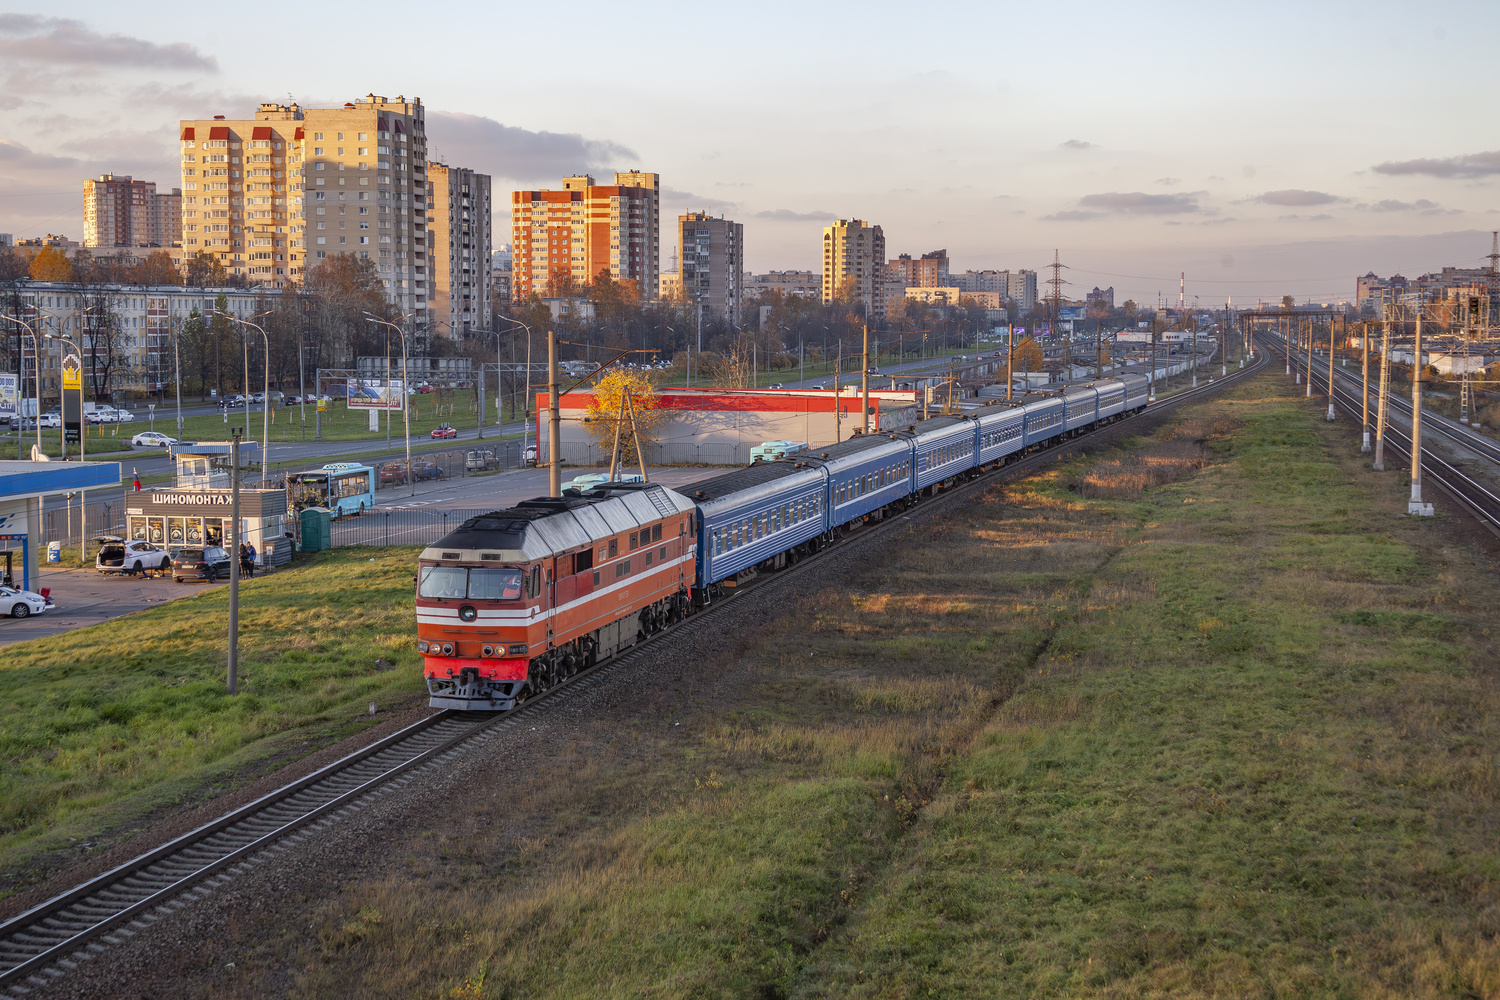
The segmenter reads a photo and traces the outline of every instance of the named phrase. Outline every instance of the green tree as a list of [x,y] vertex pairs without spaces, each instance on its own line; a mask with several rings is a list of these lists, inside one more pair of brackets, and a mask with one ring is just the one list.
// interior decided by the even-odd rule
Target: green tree
[[227,279],[226,270],[217,256],[200,250],[187,259],[184,264],[183,284],[192,287],[217,287],[225,285]]

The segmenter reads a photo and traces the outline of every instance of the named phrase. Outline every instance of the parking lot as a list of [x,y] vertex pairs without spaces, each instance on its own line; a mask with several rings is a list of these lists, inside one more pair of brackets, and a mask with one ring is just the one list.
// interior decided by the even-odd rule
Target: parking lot
[[55,607],[26,619],[0,618],[0,647],[100,623],[225,584],[174,583],[170,576],[147,579],[117,574],[103,575],[93,569],[60,569],[44,565],[40,581],[33,579],[31,589],[50,588]]

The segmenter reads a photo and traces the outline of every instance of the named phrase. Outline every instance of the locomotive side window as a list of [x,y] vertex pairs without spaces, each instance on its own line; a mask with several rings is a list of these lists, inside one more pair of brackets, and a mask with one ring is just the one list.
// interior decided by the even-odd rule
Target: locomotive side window
[[420,597],[439,599],[461,599],[465,596],[468,570],[461,567],[426,566],[421,569],[418,593]]
[[539,596],[541,591],[541,571],[540,567],[536,567],[531,570],[527,588],[527,595],[532,598]]
[[660,541],[662,537],[662,524],[655,524],[651,530],[651,541],[654,542]]
[[574,555],[574,572],[581,573],[593,567],[593,550],[591,546],[590,548],[580,551]]
[[629,550],[634,551],[638,546],[638,532],[632,532],[629,537]]
[[618,539],[610,538],[608,545],[608,554],[610,558],[617,556],[618,552]]

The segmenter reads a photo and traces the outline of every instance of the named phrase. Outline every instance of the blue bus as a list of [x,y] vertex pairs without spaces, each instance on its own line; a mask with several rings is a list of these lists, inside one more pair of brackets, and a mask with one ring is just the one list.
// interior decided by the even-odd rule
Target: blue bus
[[290,504],[296,510],[316,506],[328,507],[334,517],[365,512],[375,505],[376,474],[374,468],[354,463],[332,463],[324,465],[321,469],[288,474],[287,481]]

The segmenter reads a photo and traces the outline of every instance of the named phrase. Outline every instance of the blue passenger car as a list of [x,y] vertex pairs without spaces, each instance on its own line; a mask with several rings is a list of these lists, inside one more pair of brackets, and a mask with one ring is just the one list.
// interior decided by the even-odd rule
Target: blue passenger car
[[695,502],[699,510],[697,576],[700,586],[715,584],[822,535],[826,528],[826,477],[822,468],[785,460],[757,464],[694,483],[677,490]]
[[910,435],[864,435],[809,453],[803,460],[808,464],[822,469],[828,479],[825,484],[828,530],[855,520],[907,496],[911,490],[913,452]]
[[1073,386],[1064,390],[1063,396],[1065,412],[1065,421],[1064,426],[1067,431],[1074,431],[1094,423],[1098,417],[1098,391],[1090,386]]
[[914,492],[971,470],[976,465],[978,423],[969,417],[940,416],[917,423],[911,434],[914,462],[911,491]]
[[1024,408],[1011,406],[995,406],[987,408],[978,415],[978,464],[988,464],[1020,450],[1024,447],[1023,441],[1025,414]]
[[1026,447],[1043,444],[1062,433],[1065,428],[1064,401],[1060,395],[1050,395],[1030,400],[1024,404],[1025,418],[1024,443]]
[[1101,420],[1121,414],[1125,409],[1125,384],[1117,379],[1113,379],[1106,382],[1095,384],[1099,394],[1098,401],[1098,418]]

